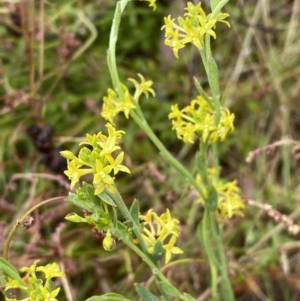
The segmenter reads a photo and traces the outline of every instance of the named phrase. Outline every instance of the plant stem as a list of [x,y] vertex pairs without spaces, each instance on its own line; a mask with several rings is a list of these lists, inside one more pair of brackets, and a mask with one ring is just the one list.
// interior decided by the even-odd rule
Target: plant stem
[[[185,167],[172,156],[161,142],[157,137],[149,126],[143,115],[141,116],[132,110],[130,113],[131,116],[140,127],[144,131],[159,150],[170,165],[174,167],[178,171],[194,186],[202,197],[204,197],[204,195],[201,188],[195,180],[194,178]],[[112,29],[111,29],[109,45],[108,58],[108,65],[114,88],[117,92],[120,98],[123,99],[123,93],[118,75],[118,71],[116,63],[116,56],[115,52],[119,26],[120,26],[121,18],[122,13],[128,1],[129,0],[123,0],[125,1],[118,2],[117,5],[113,21]]]
[[228,0],[221,0],[212,12],[210,16],[210,19],[208,20],[212,20],[216,18],[216,16],[220,11],[226,4],[226,3],[230,1]]
[[128,2],[128,0],[121,0],[121,1],[117,3],[115,12],[111,29],[110,34],[109,42],[108,57],[108,64],[109,70],[113,84],[114,88],[117,92],[120,98],[122,99],[123,97],[123,93],[117,70],[116,57],[115,52],[116,54],[116,44],[118,37],[118,32],[121,20],[122,13],[124,10]]
[[201,230],[203,243],[205,250],[209,263],[211,274],[211,285],[212,297],[215,298],[218,296],[218,292],[217,288],[218,282],[218,277],[217,268],[215,263],[215,259],[213,253],[213,249],[211,248],[210,241],[209,233],[210,225],[210,214],[209,207],[205,205],[204,217],[201,223]]
[[65,199],[68,197],[64,196],[59,196],[61,197],[56,197],[48,199],[37,204],[27,211],[17,222],[12,228],[8,236],[4,247],[3,256],[4,259],[8,260],[8,253],[10,244],[14,234],[19,226],[22,225],[23,222],[26,217],[36,209],[48,203],[59,200]]
[[[150,258],[150,257],[140,249],[130,240],[129,236],[124,236],[122,232],[118,229],[116,229],[115,234],[122,239],[123,242],[139,256],[140,256],[143,261],[151,268],[153,274],[162,282],[171,285],[169,281]],[[184,301],[187,300],[191,300],[191,299],[187,297],[179,291],[174,287],[173,287],[177,292],[180,297],[180,299]]]
[[218,226],[215,219],[211,219],[211,224],[214,238],[216,239],[218,256],[220,264],[219,268],[221,272],[222,278],[221,283],[221,287],[223,292],[223,296],[226,301],[233,301],[235,300],[231,285],[229,279],[227,269],[227,262],[223,246],[221,233],[222,233],[219,228],[218,230]]
[[[118,192],[116,193],[112,193],[108,191],[107,190],[107,194],[113,199],[117,206],[120,211],[127,220],[131,222],[133,227],[133,231],[137,238],[142,249],[145,253],[147,253],[147,249],[143,238],[142,237],[140,230],[138,226],[133,219],[123,200],[121,196]],[[116,187],[115,185],[115,189],[117,189]]]
[[147,135],[161,153],[161,154],[166,161],[173,167],[183,176],[187,179],[194,188],[198,191],[200,195],[204,198],[204,194],[200,186],[196,181],[189,171],[175,158],[171,155],[164,145],[154,133],[144,118],[142,119],[136,114],[134,110],[133,109],[130,113],[131,116],[134,120],[139,126]]

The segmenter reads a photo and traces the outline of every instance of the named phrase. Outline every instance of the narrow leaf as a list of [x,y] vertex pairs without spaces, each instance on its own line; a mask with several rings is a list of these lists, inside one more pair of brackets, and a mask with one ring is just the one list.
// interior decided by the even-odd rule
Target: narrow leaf
[[160,299],[156,296],[151,293],[146,289],[144,287],[137,283],[135,283],[135,287],[138,294],[143,300],[148,301],[160,301]]
[[172,285],[168,283],[162,282],[158,282],[158,286],[161,291],[168,295],[173,296],[179,298],[181,298],[182,294]]
[[[207,169],[205,160],[204,155],[199,152],[197,152],[195,158],[196,167],[197,171],[200,176],[202,181],[205,186],[208,185]],[[200,146],[203,147],[203,144]]]
[[93,209],[93,204],[85,200],[81,200],[75,193],[69,193],[69,196],[67,198],[68,201],[74,205],[78,207],[86,210],[91,212]]
[[154,261],[155,262],[159,261],[164,255],[165,251],[163,248],[162,242],[159,240],[157,240],[154,246],[154,250],[152,256],[152,257]]
[[131,206],[130,211],[131,216],[134,221],[136,225],[139,225],[139,203],[137,199],[134,199],[134,200]]
[[95,193],[95,187],[93,185],[84,183],[86,184],[82,187],[84,189],[86,196],[86,197],[91,205],[92,208],[96,207],[97,208],[101,210],[101,206],[99,205],[99,201],[97,196],[93,193]]
[[213,212],[215,212],[217,208],[218,204],[218,193],[214,186],[212,185],[211,185],[208,191],[207,202],[208,205],[210,210]]
[[99,296],[94,296],[87,299],[84,301],[131,301],[131,300],[119,294],[115,293],[107,293],[107,294]]
[[109,205],[114,207],[118,207],[117,206],[111,197],[104,191],[100,193],[97,196],[103,201]]
[[129,232],[128,228],[122,223],[118,221],[118,223],[117,221],[118,238],[125,242],[127,241],[131,241],[132,243],[132,237],[130,233]]
[[71,212],[73,213],[69,213],[65,218],[66,220],[76,223],[87,223],[86,219],[80,216],[75,213]]
[[4,258],[0,257],[0,269],[3,273],[4,274],[9,277],[15,280],[18,280],[20,284],[26,286],[26,285],[20,276],[18,271],[17,271],[15,267],[6,260]]
[[196,301],[196,299],[190,295],[186,293],[183,293],[184,297],[184,301]]
[[198,80],[195,76],[194,78],[194,83],[199,93],[210,107],[212,109],[214,109],[214,105],[213,105],[212,101],[203,89]]

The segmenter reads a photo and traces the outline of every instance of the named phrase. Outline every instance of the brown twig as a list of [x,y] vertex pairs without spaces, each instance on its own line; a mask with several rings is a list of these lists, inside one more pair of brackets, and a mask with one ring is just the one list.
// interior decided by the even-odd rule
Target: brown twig
[[245,160],[246,160],[247,163],[251,163],[257,156],[264,152],[265,152],[268,154],[272,154],[278,146],[285,146],[296,145],[300,145],[300,142],[295,140],[289,139],[283,139],[273,143],[260,148],[258,148],[250,152]]

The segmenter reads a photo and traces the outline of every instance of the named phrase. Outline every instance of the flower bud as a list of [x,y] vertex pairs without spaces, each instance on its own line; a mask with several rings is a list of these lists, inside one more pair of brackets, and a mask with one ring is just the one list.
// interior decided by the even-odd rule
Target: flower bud
[[111,237],[111,233],[107,233],[106,236],[103,241],[103,247],[106,251],[110,251],[114,250],[116,246],[116,242],[114,238]]

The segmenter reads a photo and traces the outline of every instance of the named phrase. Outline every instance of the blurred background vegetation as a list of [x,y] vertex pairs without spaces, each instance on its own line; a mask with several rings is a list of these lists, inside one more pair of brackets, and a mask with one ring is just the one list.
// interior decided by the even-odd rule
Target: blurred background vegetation
[[[105,122],[101,117],[102,98],[111,84],[106,62],[109,34],[116,1],[110,0],[15,1],[0,0],[0,212],[1,216],[0,246],[4,244],[8,230],[20,215],[35,204],[49,198],[68,194],[69,184],[62,172],[64,165],[58,154],[59,149],[78,150],[78,143],[87,134],[105,130]],[[299,95],[300,91],[300,1],[233,0],[228,3],[225,10],[230,14],[231,29],[221,24],[217,30],[217,39],[212,42],[214,55],[220,69],[220,82],[223,101],[235,115],[235,130],[224,143],[217,144],[222,176],[230,180],[237,179],[244,198],[270,204],[275,209],[299,222],[299,171],[298,150],[289,146],[271,147],[261,153],[249,164],[245,160],[249,152],[283,139],[299,139],[300,121]],[[195,147],[178,141],[167,117],[171,104],[186,105],[197,93],[193,84],[193,76],[197,77],[203,87],[207,88],[206,78],[197,51],[191,47],[182,51],[179,59],[174,58],[171,50],[165,47],[163,33],[160,29],[163,24],[163,17],[170,14],[175,17],[183,14],[184,0],[158,1],[156,11],[152,12],[147,2],[131,1],[123,16],[117,49],[120,76],[123,82],[139,73],[154,81],[157,97],[145,100],[141,105],[151,126],[173,154],[192,169]],[[43,263],[56,261],[64,268],[75,301],[112,291],[121,293],[136,301],[133,283],[147,281],[152,274],[138,258],[119,243],[115,252],[105,252],[100,241],[94,241],[88,227],[64,222],[64,215],[77,209],[62,201],[46,206],[34,213],[35,224],[29,230],[19,229],[10,249],[10,260],[18,267],[29,265],[38,257]],[[123,143],[127,165],[133,172],[118,179],[117,185],[128,205],[135,198],[139,198],[143,212],[151,208],[162,213],[167,206],[180,221],[182,228],[180,246],[186,253],[164,269],[165,273],[178,288],[204,301],[209,288],[209,270],[202,251],[195,239],[195,230],[203,211],[191,189],[165,163],[152,144],[133,122],[122,117],[117,120],[118,128],[127,131]],[[270,210],[248,205],[245,210],[245,218],[233,218],[224,227],[224,243],[229,264],[231,279],[237,300],[300,300],[300,251],[299,234],[293,236],[270,216]],[[69,301],[62,288],[60,299]],[[209,11],[208,1],[203,1],[203,7]],[[154,288],[151,278],[147,285]]]

